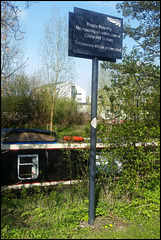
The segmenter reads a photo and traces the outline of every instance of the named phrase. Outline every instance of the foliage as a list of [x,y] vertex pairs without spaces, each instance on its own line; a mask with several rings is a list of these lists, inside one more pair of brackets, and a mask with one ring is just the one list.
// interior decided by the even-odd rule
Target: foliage
[[[39,78],[35,77],[30,78],[24,75],[26,74],[22,74],[20,75],[16,75],[13,79],[8,85],[9,93],[2,96],[1,104],[2,118],[1,127],[17,127],[40,128],[45,128],[49,125],[50,121],[50,115],[52,100],[52,95],[47,88],[43,88],[38,85],[40,85]],[[78,104],[73,100],[65,98],[57,98],[55,106],[54,115],[54,120],[55,126],[59,125],[59,128],[63,126],[67,127],[76,124],[78,125],[83,123],[84,116],[78,113],[77,110]]]
[[[10,208],[14,209],[21,201],[25,201],[25,205],[20,204],[19,208],[17,209],[18,215],[15,213],[16,221],[22,223],[21,226],[20,231],[15,227],[11,219],[8,223],[5,216],[2,226],[3,230],[3,236],[11,237],[11,235],[19,238],[26,235],[26,237],[31,238],[29,237],[38,238],[41,236],[41,238],[54,238],[57,236],[58,238],[67,237],[69,236],[71,231],[78,226],[79,222],[84,216],[87,210],[86,200],[82,201],[82,199],[78,198],[82,195],[79,192],[80,186],[74,188],[75,196],[79,195],[77,196],[74,203],[71,202],[70,193],[71,195],[70,188],[66,189],[60,186],[52,190],[48,189],[41,190],[37,188],[30,190],[22,191],[21,195],[24,200],[18,199],[14,199],[12,194],[12,198],[9,197],[8,194],[4,196],[3,202],[5,210],[10,204]],[[32,225],[31,230],[27,231],[26,227],[31,225]],[[43,231],[37,231],[41,228],[46,231],[47,229],[47,233],[43,233]],[[86,190],[88,186],[84,186]],[[79,207],[77,206],[79,202]],[[36,234],[40,232],[37,236]],[[8,233],[5,231],[8,230]]]
[[54,114],[55,124],[58,124],[64,126],[69,126],[77,123],[78,125],[81,124],[82,120],[80,115],[77,112],[78,103],[74,101],[64,97],[65,98],[61,98],[57,99],[57,102],[56,102]]
[[[155,187],[159,185],[160,159],[159,160],[160,146],[160,111],[158,107],[160,104],[160,71],[159,66],[154,65],[153,61],[135,47],[132,50],[127,56],[125,47],[123,54],[123,59],[121,63],[102,63],[101,67],[111,74],[111,85],[105,83],[104,88],[106,95],[101,96],[100,100],[104,103],[104,98],[108,98],[110,102],[110,111],[115,119],[116,117],[118,121],[113,122],[111,125],[110,131],[108,131],[108,138],[106,134],[107,143],[111,144],[113,148],[110,153],[107,152],[107,160],[114,164],[115,160],[118,160],[123,167],[118,175],[119,181],[116,181],[116,175],[103,173],[100,179],[105,194],[110,194],[114,205],[120,199],[126,198],[128,202],[132,202],[135,198],[144,199],[144,191],[155,191]],[[107,129],[108,123],[101,124],[101,130]],[[102,137],[100,130],[99,135],[101,139],[105,139],[105,131],[102,131]],[[136,3],[135,1],[131,3],[124,2],[125,5],[141,4],[141,2]],[[109,177],[108,182],[105,176]],[[150,145],[156,145],[151,148]],[[107,187],[107,182],[110,187]]]
[[100,116],[103,114],[105,114],[105,117],[109,118],[111,117],[109,113],[110,105],[111,104],[109,98],[106,98],[107,93],[105,89],[104,88],[105,84],[108,87],[112,86],[111,85],[111,75],[109,71],[106,71],[106,69],[101,67],[100,67],[99,71],[98,90],[98,94],[97,111],[97,115]]
[[[159,193],[160,189],[160,132],[160,110],[159,112],[160,83],[159,79],[160,73],[159,67],[155,65],[150,61],[144,62],[140,61],[142,55],[135,47],[128,56],[125,51],[122,63],[115,64],[113,63],[103,63],[101,66],[112,74],[111,85],[105,85],[106,96],[102,94],[100,100],[104,103],[104,98],[108,98],[111,103],[110,110],[114,118],[118,118],[119,121],[113,122],[108,130],[109,123],[105,122],[98,125],[99,138],[112,146],[107,151],[103,150],[102,156],[100,160],[104,161],[104,167],[99,169],[99,175],[97,174],[102,191],[105,198],[111,204],[111,208],[118,216],[134,221],[138,219],[146,219],[156,215],[160,205]],[[115,171],[111,170],[116,166]],[[117,168],[121,165],[121,169]],[[125,121],[120,122],[121,119]]]
[[[112,206],[111,202],[102,196],[100,185],[96,183],[96,217],[94,227],[87,225],[88,217],[88,188],[87,183],[81,182],[73,186],[73,202],[72,200],[70,187],[61,186],[61,185],[50,188],[49,187],[41,188],[35,187],[31,189],[24,189],[15,191],[9,190],[1,193],[1,235],[2,239],[56,239],[75,238],[79,239],[86,238],[100,239],[101,238],[107,239],[130,238],[136,238],[136,228],[138,238],[158,238],[159,234],[159,207],[158,203],[159,199],[159,193],[157,188],[155,192],[146,192],[148,201],[142,201],[138,199],[130,204],[118,201],[115,206]],[[127,219],[131,219],[131,223],[130,223]]]
[[[81,125],[73,124],[66,126],[68,125],[54,125],[54,132],[55,130],[58,136],[58,138],[63,138],[65,136],[81,136],[85,138],[89,138],[90,136],[90,125],[89,123],[85,124],[82,123]],[[80,121],[82,117],[81,115],[80,118],[78,121]]]
[[[160,106],[159,97],[160,99],[160,79],[159,81],[160,72],[159,67],[153,64],[152,62],[145,58],[146,61],[141,62],[141,53],[134,47],[130,54],[128,55],[124,52],[122,63],[115,64],[113,63],[103,63],[102,68],[110,70],[112,75],[111,86],[103,86],[107,93],[106,97],[111,101],[110,112],[113,113],[114,118],[118,118],[119,121],[114,123],[108,133],[108,137],[107,142],[113,146],[114,148],[110,155],[107,152],[107,159],[111,159],[111,155],[113,156],[113,164],[116,159],[122,164],[123,168],[119,174],[119,182],[115,181],[115,176],[111,175],[111,180],[109,189],[105,188],[107,182],[105,177],[101,177],[101,178],[105,194],[108,190],[112,195],[112,197],[114,204],[118,199],[114,197],[118,196],[121,200],[123,196],[130,201],[136,198],[144,198],[144,192],[148,189],[153,191],[157,185],[158,187],[160,167],[159,155],[160,151],[160,112],[158,106]],[[104,139],[105,133],[100,131],[100,138]],[[107,122],[102,127],[107,128]],[[155,147],[150,147],[150,145],[155,145]],[[124,120],[121,123],[120,120]]]
[[[41,126],[43,122],[44,125],[48,119],[48,107],[47,103],[49,103],[49,99],[47,99],[47,92],[43,91],[38,91],[38,84],[37,84],[35,79],[25,76],[25,74],[20,74],[22,75],[16,75],[8,85],[9,93],[4,95],[1,102],[2,103],[1,108],[3,114],[2,117],[2,121],[1,126],[4,127],[28,127]],[[38,115],[40,117],[37,119]]]
[[[144,199],[144,191],[146,192],[148,188],[151,191],[155,191],[156,187],[159,186],[160,162],[160,127],[156,124],[154,119],[154,122],[150,122],[142,121],[139,122],[135,121],[126,121],[121,124],[117,123],[112,126],[111,130],[108,134],[108,139],[104,140],[107,144],[111,144],[111,147],[105,151],[105,148],[102,152],[100,156],[100,160],[104,162],[104,167],[101,169],[99,169],[100,176],[99,177],[100,182],[105,195],[107,196],[109,195],[114,204],[120,199],[126,198],[127,201],[132,201],[136,198]],[[102,131],[102,136],[100,130],[100,138],[104,139],[104,131]],[[113,172],[114,165],[116,166]]]
[[[151,57],[156,57],[160,56],[160,1],[124,1],[122,2],[117,4],[116,7],[118,10],[118,12],[122,11],[122,13],[125,18],[128,17],[128,21],[124,25],[124,31],[126,37],[127,35],[135,40],[137,44],[141,46],[147,54],[148,57],[153,56]],[[131,17],[131,19],[135,19],[138,20],[138,26],[134,27],[133,28],[130,24],[129,17]]]
[[145,121],[150,123],[148,124],[154,124],[155,121],[158,126],[160,119],[160,113],[158,107],[160,103],[159,99],[160,95],[160,71],[158,66],[151,64],[153,63],[140,62],[140,54],[136,48],[133,48],[129,56],[124,52],[122,63],[114,64],[109,63],[109,64],[103,62],[102,67],[106,69],[110,69],[112,75],[111,86],[109,87],[105,85],[104,88],[111,103],[110,111],[114,114],[116,118],[121,118],[136,121]]

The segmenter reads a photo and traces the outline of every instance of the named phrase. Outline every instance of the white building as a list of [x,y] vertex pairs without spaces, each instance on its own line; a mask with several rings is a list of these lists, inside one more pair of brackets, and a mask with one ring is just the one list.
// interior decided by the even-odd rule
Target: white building
[[67,81],[67,82],[62,83],[58,83],[56,89],[57,93],[59,97],[67,97],[71,99],[71,98],[75,98],[75,101],[79,103],[86,103],[86,90],[83,89],[83,88],[76,84],[72,82]]

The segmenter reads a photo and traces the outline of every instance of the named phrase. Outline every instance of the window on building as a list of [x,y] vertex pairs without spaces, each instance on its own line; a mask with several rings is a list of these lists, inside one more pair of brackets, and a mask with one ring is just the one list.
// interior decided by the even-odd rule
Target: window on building
[[21,180],[32,179],[36,179],[38,177],[39,173],[39,158],[38,154],[33,154],[27,155],[28,154],[24,155],[18,155],[18,178]]
[[75,86],[72,86],[71,89],[71,97],[74,98],[75,98],[76,94],[76,90]]

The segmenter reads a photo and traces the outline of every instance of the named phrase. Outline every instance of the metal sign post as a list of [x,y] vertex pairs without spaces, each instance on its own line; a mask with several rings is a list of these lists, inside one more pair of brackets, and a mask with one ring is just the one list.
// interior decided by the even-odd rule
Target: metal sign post
[[96,148],[96,138],[97,116],[97,102],[98,80],[98,60],[106,61],[111,62],[116,62],[116,59],[122,59],[122,43],[123,23],[123,19],[116,17],[87,10],[79,8],[74,8],[74,13],[69,12],[69,31],[68,54],[69,56],[76,57],[92,59],[92,82],[91,105],[91,121],[90,144],[90,160],[89,189],[89,224],[93,226],[95,215],[95,170]]
[[98,82],[98,58],[96,57],[92,59],[92,78],[91,105],[91,123],[90,142],[90,163],[89,182],[89,224],[92,225],[94,224],[95,214],[95,169],[96,149],[96,137],[97,117],[97,102]]

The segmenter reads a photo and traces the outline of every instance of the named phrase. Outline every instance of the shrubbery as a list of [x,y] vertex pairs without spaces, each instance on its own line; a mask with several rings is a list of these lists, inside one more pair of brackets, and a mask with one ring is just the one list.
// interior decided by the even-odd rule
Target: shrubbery
[[[31,79],[23,75],[19,75],[15,77],[15,78],[9,89],[8,93],[2,96],[1,103],[1,107],[2,114],[1,121],[1,128],[14,127],[42,128],[41,129],[47,128],[50,122],[50,118],[52,101],[52,93],[46,88],[39,87],[36,83],[34,84]],[[61,126],[69,126],[73,124],[81,125],[84,121],[84,116],[77,111],[78,105],[73,99],[69,99],[64,97],[60,98],[56,97],[54,107],[53,124]]]

